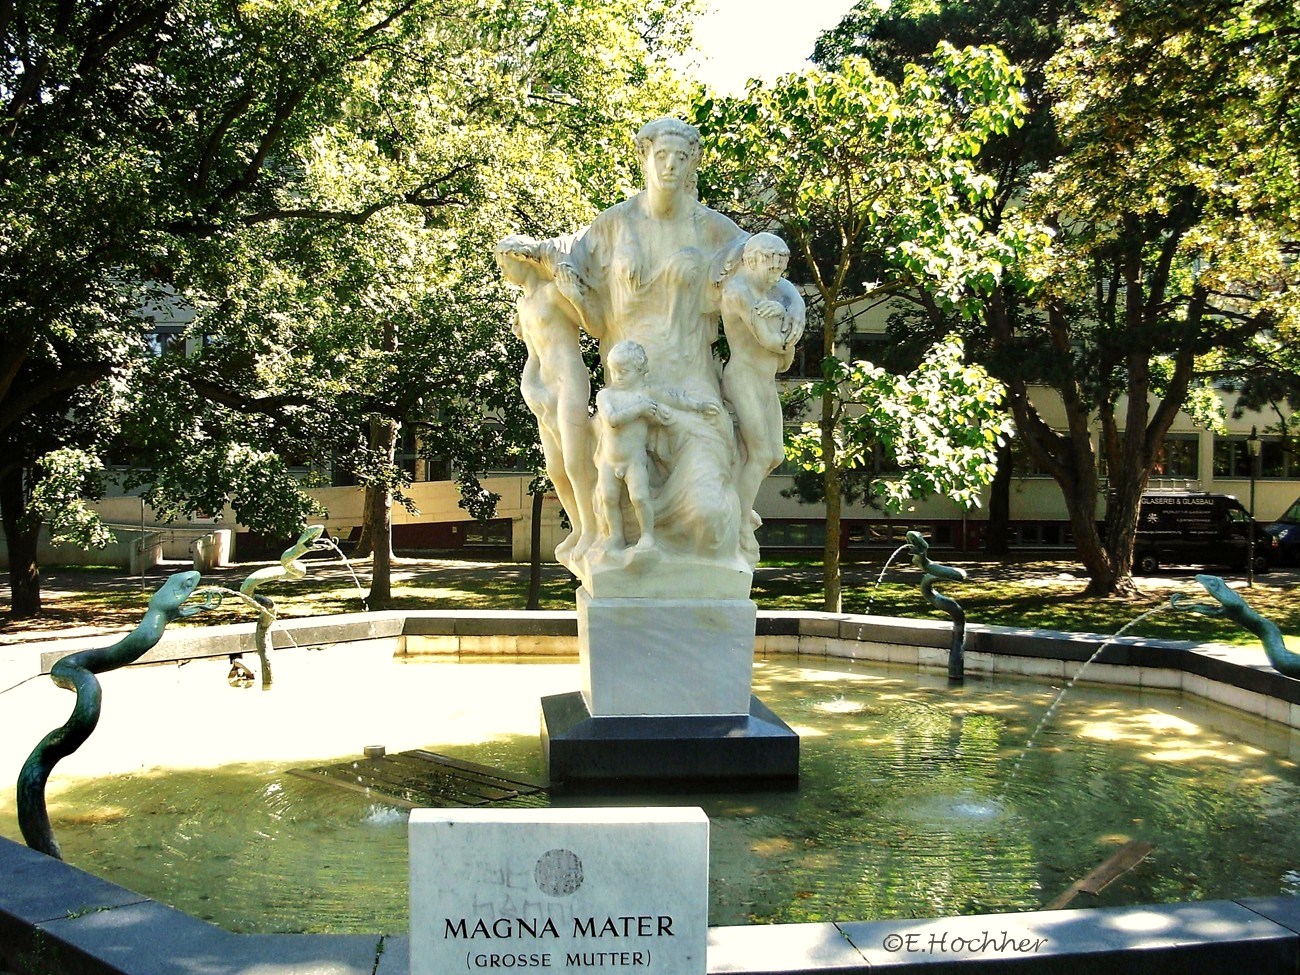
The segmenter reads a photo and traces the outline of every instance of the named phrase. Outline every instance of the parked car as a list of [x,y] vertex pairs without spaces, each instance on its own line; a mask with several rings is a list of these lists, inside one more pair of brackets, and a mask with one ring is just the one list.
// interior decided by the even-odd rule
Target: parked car
[[1284,564],[1300,564],[1300,497],[1279,518],[1264,529],[1275,541],[1278,562]]
[[1150,492],[1142,496],[1134,552],[1134,570],[1142,574],[1151,574],[1164,565],[1225,565],[1244,570],[1248,564],[1250,532],[1254,534],[1254,571],[1263,574],[1277,560],[1278,542],[1255,521],[1234,496],[1201,492]]

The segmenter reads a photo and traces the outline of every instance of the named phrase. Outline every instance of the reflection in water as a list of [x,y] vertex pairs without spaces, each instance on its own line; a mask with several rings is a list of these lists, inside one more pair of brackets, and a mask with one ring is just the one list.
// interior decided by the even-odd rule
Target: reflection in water
[[[1300,864],[1300,775],[1289,755],[1298,737],[1287,731],[1170,693],[1075,685],[1008,786],[1008,773],[1057,689],[1045,684],[985,678],[951,690],[942,674],[843,662],[817,668],[778,658],[757,664],[756,680],[766,701],[792,725],[804,730],[801,788],[795,792],[674,795],[656,801],[702,806],[711,817],[710,922],[716,924],[935,916],[1037,909],[1132,839],[1156,844],[1154,855],[1105,891],[1097,903],[1123,904],[1295,893]],[[364,743],[384,742],[391,749],[423,747],[531,776],[544,773],[536,732],[537,698],[577,686],[576,668],[569,664],[409,662],[343,648],[318,652],[285,650],[277,659],[293,677],[254,697],[229,691],[219,674],[225,661],[141,669],[117,675],[106,706],[103,748],[51,785],[51,817],[69,862],[235,930],[401,932],[407,928],[406,812],[369,797],[288,775],[286,769],[359,754]],[[50,705],[48,691],[32,684],[8,696],[0,736],[24,745]],[[11,793],[0,793],[0,833],[17,838]],[[132,742],[136,765],[122,767],[123,742]],[[557,797],[554,803],[590,804],[601,800]],[[657,800],[620,795],[618,805]],[[0,747],[3,774],[15,759]]]

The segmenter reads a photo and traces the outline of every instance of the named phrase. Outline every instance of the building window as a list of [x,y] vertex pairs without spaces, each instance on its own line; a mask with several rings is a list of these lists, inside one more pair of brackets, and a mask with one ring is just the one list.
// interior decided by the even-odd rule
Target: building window
[[796,379],[800,378],[811,379],[820,379],[822,375],[822,363],[824,356],[823,334],[819,326],[806,329],[796,348],[795,358],[789,370],[784,374],[785,378]]
[[1051,547],[1074,548],[1074,539],[1072,530],[1068,524],[1048,522],[1020,522],[1008,525],[1008,544],[1013,547]]
[[1199,477],[1199,434],[1169,434],[1157,454],[1152,476],[1193,480]]
[[[1193,433],[1167,434],[1161,447],[1157,451],[1150,477],[1153,481],[1172,480],[1183,482],[1199,480],[1199,457],[1200,435]],[[1104,477],[1108,472],[1107,458],[1104,451],[1099,451],[1098,456],[1098,470]]]
[[907,532],[914,531],[921,533],[931,546],[950,547],[953,543],[953,526],[949,523],[912,522],[885,520],[872,520],[847,523],[845,527],[845,546],[850,549],[872,547],[899,546],[907,543]]
[[479,547],[509,547],[511,543],[512,522],[508,519],[498,519],[490,521],[475,521],[463,523],[463,545],[468,548]]
[[1291,479],[1300,478],[1300,460],[1288,442],[1276,437],[1261,438],[1260,447],[1260,478]]
[[882,353],[886,351],[888,343],[888,337],[886,333],[880,332],[862,332],[854,331],[847,335],[844,340],[847,347],[848,360],[853,361],[866,361],[874,364],[879,363]]
[[780,548],[784,547],[815,548],[822,547],[825,542],[825,525],[823,521],[767,521],[757,530],[756,537],[761,548]]
[[[1247,437],[1243,436],[1215,437],[1213,460],[1213,473],[1216,478],[1245,480],[1251,478],[1251,462]],[[1288,442],[1276,436],[1260,438],[1260,451],[1258,477],[1262,479],[1300,479],[1300,460]]]
[[1012,473],[1015,478],[1044,478],[1052,475],[1044,468],[1022,440],[1018,438],[1011,441],[1011,457]]
[[146,341],[153,355],[159,356],[169,352],[183,352],[185,347],[185,325],[167,324],[158,324],[146,336]]
[[416,433],[413,429],[403,427],[395,454],[395,463],[403,472],[410,481],[415,482],[430,480],[428,462],[419,455],[419,445]]

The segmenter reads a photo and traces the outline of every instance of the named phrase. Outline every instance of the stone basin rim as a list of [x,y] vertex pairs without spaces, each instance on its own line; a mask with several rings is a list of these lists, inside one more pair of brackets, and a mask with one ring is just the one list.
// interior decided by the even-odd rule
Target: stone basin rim
[[[1091,972],[1104,965],[1109,972],[1200,972],[1216,969],[1300,974],[1300,897],[1281,897],[941,918],[716,927],[709,930],[708,971],[712,973],[886,973]],[[272,970],[282,975],[408,975],[406,935],[241,935],[227,931],[5,839],[0,842],[0,958],[15,975],[57,972],[72,975],[150,975],[157,972],[251,973]],[[574,612],[463,610],[459,611],[398,611],[286,620],[280,626],[283,645],[391,640],[395,653],[457,656],[558,654],[577,630]],[[1300,683],[1273,671],[1258,648],[1121,637],[1105,649],[1085,676],[1089,682],[1179,690],[1300,729]],[[950,629],[948,622],[801,611],[759,611],[755,654],[867,660],[941,670],[946,666]],[[971,624],[967,631],[967,674],[1012,674],[1069,679],[1108,636]],[[139,664],[253,652],[253,629],[246,624],[172,629]],[[103,641],[101,637],[41,641],[42,654],[30,656],[32,676],[47,672],[57,658]]]

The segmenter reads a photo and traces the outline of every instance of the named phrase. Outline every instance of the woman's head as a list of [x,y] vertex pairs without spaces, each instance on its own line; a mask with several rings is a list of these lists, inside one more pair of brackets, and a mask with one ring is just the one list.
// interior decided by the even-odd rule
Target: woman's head
[[684,189],[693,199],[698,195],[696,174],[701,152],[700,135],[695,127],[672,117],[662,117],[646,124],[635,135],[636,150],[649,188],[668,190]]

